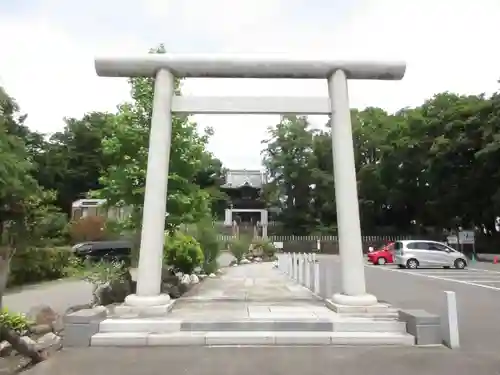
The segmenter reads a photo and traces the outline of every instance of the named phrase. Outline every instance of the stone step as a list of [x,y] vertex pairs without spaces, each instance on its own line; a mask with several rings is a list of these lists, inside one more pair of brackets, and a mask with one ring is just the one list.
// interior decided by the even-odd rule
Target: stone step
[[132,347],[155,346],[240,346],[281,345],[285,346],[322,345],[347,345],[354,346],[358,345],[373,346],[382,345],[411,346],[415,344],[415,337],[406,333],[370,332],[321,332],[307,331],[296,332],[290,331],[286,332],[268,331],[227,331],[195,332],[180,331],[165,333],[129,332],[113,332],[97,333],[91,337],[91,346],[120,346]]
[[402,333],[406,332],[406,323],[395,320],[375,320],[363,318],[359,318],[332,320],[275,320],[271,321],[261,320],[219,321],[187,321],[164,319],[145,318],[141,319],[107,319],[101,322],[99,328],[99,333],[126,332],[135,332],[164,333],[181,331],[196,332],[223,331],[223,332],[234,331],[259,331],[264,332],[271,331],[284,332],[289,331],[342,332],[397,332]]

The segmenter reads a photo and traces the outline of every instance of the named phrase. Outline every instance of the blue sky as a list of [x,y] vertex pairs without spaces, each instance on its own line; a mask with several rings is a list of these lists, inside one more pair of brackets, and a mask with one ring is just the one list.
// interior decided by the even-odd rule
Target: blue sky
[[[405,59],[408,63],[407,75],[402,82],[375,82],[359,81],[350,83],[351,104],[355,107],[378,106],[391,110],[417,105],[435,93],[447,90],[463,93],[491,92],[497,89],[497,80],[500,76],[500,51],[494,47],[500,34],[500,2],[496,0],[335,0],[120,0],[89,0],[83,3],[64,0],[0,0],[0,44],[2,55],[0,62],[0,81],[28,114],[28,125],[36,130],[51,132],[62,129],[64,116],[78,117],[91,110],[113,110],[118,103],[128,99],[128,88],[124,79],[97,78],[93,66],[94,55],[141,53],[161,42],[172,52],[221,53],[277,53],[346,59]],[[279,120],[278,116],[194,116],[201,127],[209,125],[215,128],[216,133],[209,148],[231,168],[260,166],[261,139],[265,138],[265,129]],[[190,95],[280,95],[315,96],[326,95],[326,83],[319,81],[298,81],[212,80],[186,80],[184,92]],[[313,117],[312,121],[319,126],[325,122],[324,117]]]

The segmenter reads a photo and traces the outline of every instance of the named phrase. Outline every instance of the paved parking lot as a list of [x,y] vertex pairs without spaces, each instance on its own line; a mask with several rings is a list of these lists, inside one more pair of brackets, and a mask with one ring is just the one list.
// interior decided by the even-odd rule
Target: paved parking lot
[[382,267],[369,265],[365,268],[368,291],[376,295],[379,299],[387,301],[398,307],[405,308],[422,308],[432,313],[441,314],[444,309],[445,300],[444,291],[455,291],[457,298],[461,346],[464,351],[477,353],[500,349],[500,271],[488,270],[478,264],[466,270],[442,269],[433,269],[401,270],[392,265]]
[[[423,309],[434,314],[441,314],[444,309],[445,297],[444,291],[456,291],[460,332],[461,351],[476,354],[493,350],[500,350],[500,265],[483,263],[479,262],[464,270],[448,269],[420,269],[414,270],[400,269],[394,265],[376,266],[366,263],[365,272],[368,293],[376,295],[379,300],[388,302],[398,308],[409,309]],[[322,283],[328,280],[329,289],[326,294],[330,295],[341,290],[340,264],[338,256],[317,255],[323,270],[328,270],[328,276],[322,276]]]
[[496,291],[500,291],[500,268],[496,271],[490,269],[471,267],[463,270],[451,269],[419,269],[415,270],[401,269],[391,265],[383,266],[384,267],[378,266],[368,265],[368,267],[379,267],[386,271],[403,273],[418,277],[423,277],[431,279],[447,281],[467,285],[485,288]]

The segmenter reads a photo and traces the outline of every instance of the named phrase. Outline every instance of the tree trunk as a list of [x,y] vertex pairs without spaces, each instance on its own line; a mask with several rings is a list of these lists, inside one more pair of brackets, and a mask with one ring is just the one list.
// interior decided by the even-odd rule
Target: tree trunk
[[[0,341],[4,340],[10,343],[13,349],[22,355],[31,359],[33,364],[39,363],[45,359],[45,356],[36,351],[35,348],[32,348],[25,342],[21,338],[16,332],[7,328],[2,325],[0,328]],[[0,310],[2,307],[2,298],[5,291],[8,278],[10,261],[10,253],[7,248],[0,248]]]
[[0,330],[0,339],[9,342],[14,350],[15,350],[22,355],[27,357],[31,359],[33,364],[39,363],[45,359],[45,356],[40,353],[23,341],[19,335],[15,332],[1,325]]

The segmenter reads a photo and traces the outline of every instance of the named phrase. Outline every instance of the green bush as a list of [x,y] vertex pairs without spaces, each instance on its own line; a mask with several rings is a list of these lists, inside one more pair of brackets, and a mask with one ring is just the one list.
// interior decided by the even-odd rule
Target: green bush
[[67,276],[67,268],[69,264],[71,256],[70,248],[66,247],[57,247],[53,248],[29,248],[22,250],[18,250],[11,259],[8,286],[12,286],[58,279]]
[[240,263],[243,258],[247,253],[249,250],[249,248],[252,240],[244,236],[240,236],[240,238],[233,239],[230,244],[229,247],[230,251],[234,257],[235,257],[237,262]]
[[255,239],[252,244],[253,250],[255,252],[261,254],[258,256],[264,256],[264,258],[269,259],[270,259],[274,258],[276,251],[274,244],[267,240],[261,239]]
[[185,273],[192,273],[195,268],[203,264],[204,260],[204,255],[199,243],[194,237],[185,234],[177,230],[174,234],[166,234],[165,238],[164,259],[165,264],[173,267],[175,271],[179,271]]
[[0,311],[0,325],[6,328],[14,331],[20,335],[22,335],[28,330],[31,323],[25,314],[17,313],[12,313],[3,307]]
[[217,232],[214,227],[212,221],[207,219],[199,222],[196,226],[196,239],[199,243],[203,252],[204,258],[203,266],[204,272],[208,274],[213,273],[218,269],[217,261],[219,257],[221,249],[221,245],[218,239]]

